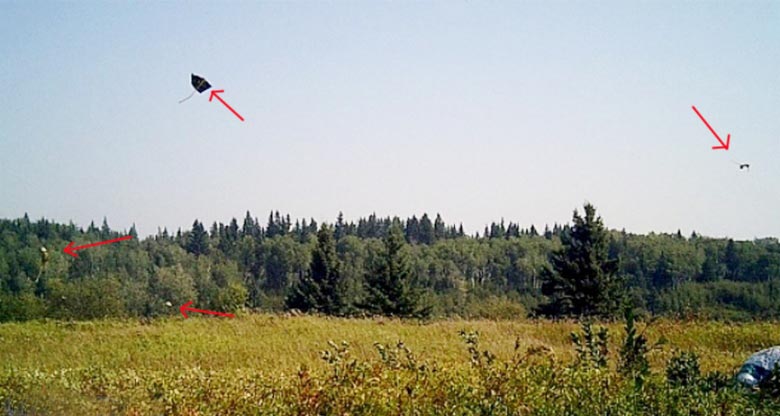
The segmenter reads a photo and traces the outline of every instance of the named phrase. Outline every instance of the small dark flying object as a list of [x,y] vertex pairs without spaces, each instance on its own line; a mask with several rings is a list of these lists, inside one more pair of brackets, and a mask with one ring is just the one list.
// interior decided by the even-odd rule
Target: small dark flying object
[[193,74],[191,74],[191,82],[193,87],[200,93],[201,93],[211,88],[211,85],[203,78],[197,75]]
[[195,91],[202,93],[207,90],[211,88],[211,84],[202,77],[191,73],[191,84],[195,90],[190,95],[183,99],[178,102],[181,103],[189,99],[194,95]]
[[749,170],[750,166],[749,164],[740,164],[739,166],[740,170],[745,169]]

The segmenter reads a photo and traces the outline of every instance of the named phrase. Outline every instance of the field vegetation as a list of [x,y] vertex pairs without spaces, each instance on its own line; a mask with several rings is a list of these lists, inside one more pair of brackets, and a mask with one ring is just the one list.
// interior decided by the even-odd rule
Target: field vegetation
[[[780,309],[780,245],[774,240],[739,242],[670,235],[635,236],[608,230],[592,205],[586,204],[581,214],[575,210],[571,224],[543,231],[495,223],[483,236],[466,237],[461,228],[428,219],[370,218],[352,225],[339,217],[335,224],[296,223],[273,213],[264,229],[248,213],[243,223],[214,224],[209,232],[196,220],[191,231],[169,235],[166,230],[140,241],[132,228],[132,239],[71,258],[55,249],[74,239],[96,241],[118,236],[106,225],[86,229],[24,218],[0,223],[0,323],[0,401],[6,414],[298,415],[515,414],[583,415],[780,414],[780,367],[752,391],[735,384],[733,375],[744,359],[756,351],[780,343],[780,325],[773,323]],[[235,319],[177,316],[178,305],[188,302],[199,308],[238,313]]]
[[[599,324],[584,332],[580,324],[571,321],[519,320],[442,320],[427,322],[381,318],[361,319],[240,313],[235,319],[200,317],[150,320],[38,321],[0,325],[0,397],[6,414],[158,414],[181,415],[242,414],[638,414],[778,414],[780,403],[769,391],[748,391],[731,383],[731,377],[747,355],[765,346],[780,344],[780,324],[658,321],[648,326],[639,322],[635,335],[644,334],[649,366],[647,373],[625,362],[626,331],[621,323],[608,324],[605,348],[598,344]],[[578,333],[579,347],[572,342],[572,333]]]

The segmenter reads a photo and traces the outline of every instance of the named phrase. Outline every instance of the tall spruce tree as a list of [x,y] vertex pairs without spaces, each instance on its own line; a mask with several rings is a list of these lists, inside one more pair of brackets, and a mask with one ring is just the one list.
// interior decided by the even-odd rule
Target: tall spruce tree
[[437,213],[434,223],[434,234],[435,240],[443,240],[446,236],[446,226],[440,214]]
[[618,262],[608,256],[609,237],[601,218],[596,216],[596,209],[590,204],[584,204],[585,217],[581,217],[575,209],[573,216],[573,226],[561,234],[563,248],[551,255],[552,268],[545,269],[542,293],[549,297],[550,301],[540,307],[539,312],[549,316],[596,316],[609,319],[617,316],[622,306],[625,295],[625,286],[623,280],[617,276]]
[[346,236],[346,228],[345,226],[343,213],[340,211],[338,215],[337,220],[335,226],[334,235],[336,240],[339,240],[345,236]]
[[299,282],[293,286],[286,302],[287,308],[295,308],[304,311],[315,311],[333,315],[342,315],[346,313],[349,306],[347,298],[347,289],[346,280],[342,278],[339,261],[333,236],[333,230],[324,223],[317,234],[317,245],[313,253],[309,272],[303,276]]
[[186,248],[187,251],[198,256],[205,254],[209,254],[209,245],[208,241],[209,237],[202,223],[195,219],[192,229],[187,237]]
[[104,216],[102,224],[100,228],[100,237],[103,239],[109,239],[111,236],[111,230],[107,222],[107,218],[105,217]]
[[436,238],[435,237],[434,226],[427,214],[428,213],[424,213],[420,220],[419,225],[419,241],[420,243],[429,245],[434,243]]
[[419,221],[414,214],[411,218],[407,219],[406,224],[405,232],[407,241],[413,244],[417,243],[419,240],[419,235],[420,229],[419,225]]
[[250,211],[247,211],[244,219],[243,224],[241,231],[242,236],[258,237],[259,233],[259,228],[255,219],[251,215]]
[[393,222],[384,241],[384,251],[382,256],[374,267],[365,277],[365,287],[367,295],[363,307],[370,312],[389,316],[410,317],[424,317],[430,313],[430,308],[422,304],[419,290],[414,287],[414,277],[406,248],[406,244],[403,231],[400,222]]
[[281,233],[278,224],[275,220],[273,210],[269,215],[267,224],[266,226],[265,233],[268,238],[272,238]]

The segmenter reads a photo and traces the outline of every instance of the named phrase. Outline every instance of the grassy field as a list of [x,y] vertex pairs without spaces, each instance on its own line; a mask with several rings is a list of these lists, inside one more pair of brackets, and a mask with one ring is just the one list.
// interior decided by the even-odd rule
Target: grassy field
[[[614,370],[623,333],[620,325],[610,325],[610,368],[600,369],[574,365],[575,352],[568,334],[579,329],[577,324],[540,321],[438,321],[422,323],[374,319],[341,319],[307,316],[239,315],[235,320],[203,317],[175,318],[152,321],[36,322],[0,325],[0,401],[6,414],[372,414],[606,414],[779,414],[778,401],[732,387],[704,388],[697,384],[673,386],[665,381],[665,365],[678,350],[699,353],[702,374],[718,371],[731,376],[745,358],[757,350],[780,343],[780,323],[727,324],[714,322],[655,322],[646,333],[651,342],[663,336],[669,341],[662,349],[649,355],[652,374],[643,384]],[[478,344],[467,344],[460,332],[479,333]]]

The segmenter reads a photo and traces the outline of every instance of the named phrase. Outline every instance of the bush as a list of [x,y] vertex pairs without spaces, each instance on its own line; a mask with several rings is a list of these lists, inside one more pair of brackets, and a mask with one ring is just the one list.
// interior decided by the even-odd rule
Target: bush
[[625,376],[633,376],[637,386],[641,386],[644,380],[650,373],[649,366],[649,362],[647,358],[648,353],[659,348],[666,343],[666,339],[662,338],[650,347],[648,344],[648,339],[644,334],[649,325],[646,325],[642,332],[637,332],[633,310],[628,307],[625,312],[625,338],[621,347],[618,365],[619,372]]
[[667,365],[666,370],[667,381],[674,386],[683,386],[692,385],[698,382],[700,378],[700,372],[698,356],[695,352],[681,352],[672,357]]
[[473,298],[469,300],[465,306],[464,315],[470,319],[484,319],[509,320],[521,318],[525,318],[527,314],[526,310],[522,304],[516,301],[510,299],[504,296],[491,296],[485,299],[477,299]]
[[701,381],[701,387],[703,391],[711,391],[716,392],[727,387],[731,386],[733,383],[733,377],[719,371],[714,371],[707,374]]
[[598,327],[595,333],[591,322],[586,322],[581,325],[582,333],[571,332],[570,336],[571,340],[575,347],[577,354],[577,364],[599,368],[607,366],[608,346],[608,329],[605,327]]
[[39,318],[45,316],[46,310],[45,303],[39,298],[30,293],[26,293],[19,295],[0,295],[0,322],[13,321],[24,321]]
[[103,279],[88,278],[81,280],[64,282],[59,280],[54,280],[50,282],[48,297],[49,309],[49,315],[59,319],[76,319],[80,320],[122,316],[126,313],[121,291],[121,285],[117,280],[109,278]]

